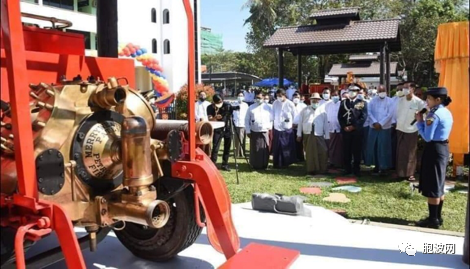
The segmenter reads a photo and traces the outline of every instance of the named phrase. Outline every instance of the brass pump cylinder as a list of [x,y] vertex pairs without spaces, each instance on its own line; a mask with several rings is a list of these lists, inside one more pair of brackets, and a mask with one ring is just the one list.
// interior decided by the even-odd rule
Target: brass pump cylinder
[[132,116],[124,119],[121,131],[121,148],[123,172],[123,185],[129,188],[131,191],[140,189],[142,187],[146,187],[153,183],[152,167],[151,160],[150,133],[147,129],[146,121],[142,117]]

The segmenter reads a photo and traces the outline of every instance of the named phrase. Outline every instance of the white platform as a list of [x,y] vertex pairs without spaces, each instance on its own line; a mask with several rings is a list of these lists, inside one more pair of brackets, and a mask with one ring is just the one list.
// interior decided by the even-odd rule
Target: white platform
[[[447,236],[367,225],[353,224],[344,218],[324,208],[309,206],[312,211],[312,218],[290,216],[259,212],[251,210],[251,203],[233,205],[233,217],[243,247],[252,242],[273,245],[298,250],[302,253],[291,268],[339,268],[345,266],[352,268],[468,268],[462,261],[463,243],[464,237]],[[224,256],[213,249],[210,245],[204,232],[193,246],[184,251],[175,259],[167,263],[155,263],[135,258],[132,254],[123,247],[113,233],[99,244],[97,252],[84,251],[84,257],[89,268],[216,268],[225,262]],[[441,254],[423,254],[424,243],[433,244],[455,244],[455,255]],[[415,256],[409,256],[405,253],[400,253],[398,246],[402,243],[409,243],[418,250]],[[44,240],[28,252],[28,256],[41,251],[45,244],[52,244],[51,240]],[[65,261],[61,261],[48,268],[66,268]],[[83,230],[77,228],[77,232],[83,235]]]

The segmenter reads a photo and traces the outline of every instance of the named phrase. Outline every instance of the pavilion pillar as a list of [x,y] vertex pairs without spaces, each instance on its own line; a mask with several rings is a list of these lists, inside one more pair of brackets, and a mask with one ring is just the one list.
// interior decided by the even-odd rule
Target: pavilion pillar
[[278,48],[278,78],[279,80],[278,87],[284,87],[284,83],[283,85],[284,79],[284,51],[282,48]]
[[302,56],[299,51],[297,55],[297,73],[298,87],[299,91],[302,87]]
[[384,80],[385,74],[384,76],[385,70],[384,66],[385,54],[385,44],[380,46],[380,84],[383,85],[384,85]]
[[118,58],[118,5],[117,0],[98,0],[97,3],[96,13],[97,23],[97,37],[98,41],[97,48],[99,57],[107,57]]
[[391,77],[390,70],[390,51],[388,47],[388,45],[386,42],[385,48],[385,52],[386,68],[386,75],[385,79],[386,91],[388,93],[390,93],[391,88],[390,81],[391,80],[390,75]]

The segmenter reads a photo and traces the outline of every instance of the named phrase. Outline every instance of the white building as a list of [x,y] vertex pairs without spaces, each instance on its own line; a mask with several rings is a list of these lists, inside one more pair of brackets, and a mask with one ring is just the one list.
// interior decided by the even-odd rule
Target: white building
[[[160,63],[172,91],[176,93],[187,82],[188,76],[188,60],[187,21],[183,0],[118,0],[118,32],[119,44],[133,43],[147,49]],[[73,26],[65,31],[80,33],[85,36],[86,56],[97,56],[96,39],[97,24],[96,19],[96,0],[21,0],[21,12],[34,14],[72,21]],[[136,69],[136,87],[143,90],[151,89],[152,85],[149,74],[141,64],[135,61]],[[191,0],[192,8],[196,4],[195,22],[197,31],[197,52],[200,51],[200,0]],[[50,23],[27,18],[23,18],[23,22],[38,24],[41,27],[49,27]],[[197,82],[201,81],[200,62],[200,54],[197,53],[196,66]]]

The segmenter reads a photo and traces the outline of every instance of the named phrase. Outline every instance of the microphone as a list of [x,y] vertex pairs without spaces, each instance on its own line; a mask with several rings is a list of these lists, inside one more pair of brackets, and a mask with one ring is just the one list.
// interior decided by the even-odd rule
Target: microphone
[[[424,108],[422,110],[417,113],[422,114],[423,114],[427,112],[427,110],[428,109]],[[410,125],[414,125],[415,124],[417,120],[415,118],[411,123]]]

